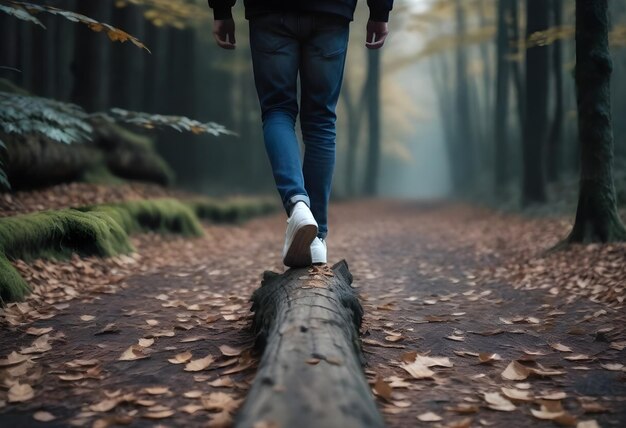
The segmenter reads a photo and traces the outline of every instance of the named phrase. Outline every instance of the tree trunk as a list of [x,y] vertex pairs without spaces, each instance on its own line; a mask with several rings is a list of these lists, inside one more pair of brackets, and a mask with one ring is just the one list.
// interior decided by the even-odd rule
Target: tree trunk
[[344,260],[331,269],[292,269],[281,275],[266,271],[262,285],[252,296],[254,316],[253,327],[257,334],[257,345],[264,351],[256,377],[235,423],[236,428],[248,428],[264,426],[311,428],[316,427],[335,428],[380,427],[384,425],[363,372],[359,333],[363,310],[351,285],[353,279]]
[[[547,135],[547,110],[548,78],[549,52],[547,46],[536,46],[528,49],[526,59],[526,122],[524,126],[522,203],[526,206],[547,202],[545,168],[545,151]],[[539,31],[545,31],[549,26],[549,10],[546,6],[545,0],[527,0],[527,39],[533,34]]]
[[497,44],[497,67],[496,90],[495,125],[494,143],[495,147],[495,190],[496,196],[500,198],[505,196],[506,189],[510,179],[509,171],[510,167],[509,163],[508,116],[509,106],[510,84],[509,61],[508,57],[511,51],[509,44],[508,18],[510,17],[511,8],[516,7],[515,0],[498,0],[497,35],[496,46]]
[[[95,33],[84,25],[80,25],[76,29],[74,62],[73,63],[74,85],[71,99],[89,111],[97,111],[109,108],[110,92],[108,73],[110,66],[110,46],[112,42],[102,33]],[[110,22],[112,7],[111,0],[100,0],[96,1],[77,1],[77,12],[104,22]]]
[[[117,46],[112,52],[111,71],[110,77],[112,90],[111,95],[111,105],[134,111],[141,110],[143,102],[144,84],[145,80],[143,73],[145,59],[148,53],[129,43]],[[133,5],[128,5],[121,8],[115,8],[113,15],[113,24],[141,40],[145,40],[145,19],[143,15],[143,8]]]
[[380,123],[381,119],[380,90],[381,83],[380,74],[380,50],[368,50],[368,98],[367,102],[368,106],[369,128],[369,141],[364,182],[364,194],[368,196],[373,196],[377,194],[377,188],[379,175],[381,146]]
[[[58,26],[55,41],[57,46],[56,53],[56,67],[55,98],[59,100],[66,101],[70,100],[73,84],[73,77],[71,74],[71,68],[74,55],[74,42],[77,24],[55,17],[58,21]],[[75,10],[75,0],[63,0],[56,6],[68,10]]]
[[[552,60],[554,83],[555,109],[548,140],[547,163],[548,181],[553,182],[558,181],[562,168],[562,150],[564,110],[563,67],[562,40],[556,40],[552,45]],[[563,0],[552,0],[553,25],[557,27],[562,26],[563,16]]]
[[626,230],[618,215],[612,165],[613,161],[613,142],[610,95],[610,84],[612,65],[608,42],[608,0],[577,0],[576,21],[576,76],[579,136],[581,144],[581,173],[579,199],[575,224],[567,241],[571,243],[609,242],[626,240]]
[[[474,134],[471,118],[470,107],[470,94],[468,82],[468,72],[466,50],[467,48],[460,43],[457,43],[456,54],[456,108],[457,124],[456,122],[457,147],[461,152],[459,155],[463,160],[460,165],[461,169],[460,174],[462,178],[460,192],[466,195],[473,187],[475,176],[475,170],[476,146],[473,138]],[[457,34],[458,40],[463,40],[466,35],[466,29],[465,12],[462,0],[457,0],[456,5],[456,14]]]
[[57,51],[56,36],[59,17],[48,14],[43,14],[38,17],[46,27],[46,29],[34,25],[32,26],[33,36],[32,52],[31,50],[33,72],[35,77],[33,80],[33,92],[37,95],[43,97],[54,97],[56,93]]
[[357,153],[361,132],[361,125],[365,110],[362,106],[366,103],[368,86],[366,81],[358,100],[355,100],[351,92],[350,85],[344,83],[341,93],[346,108],[348,124],[348,144],[346,154],[346,168],[345,172],[346,194],[349,196],[355,196],[358,191],[356,185],[356,175]]
[[7,67],[11,69],[0,69],[0,76],[15,82],[19,81],[20,76],[19,69],[18,40],[18,19],[5,13],[0,13],[0,38],[1,42],[0,51],[0,67]]

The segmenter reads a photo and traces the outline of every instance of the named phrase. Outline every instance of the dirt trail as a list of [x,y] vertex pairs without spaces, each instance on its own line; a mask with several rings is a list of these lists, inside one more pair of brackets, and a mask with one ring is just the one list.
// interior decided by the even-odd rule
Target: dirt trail
[[[390,427],[429,426],[555,426],[555,421],[538,419],[537,415],[570,423],[595,420],[602,428],[626,424],[625,321],[624,298],[626,246],[580,249],[550,258],[539,255],[568,230],[563,220],[529,220],[462,206],[430,206],[400,202],[366,201],[335,205],[331,211],[330,262],[347,258],[367,312],[363,332],[367,375],[379,396],[378,402]],[[266,269],[280,271],[280,250],[285,218],[279,214],[234,227],[207,226],[207,237],[196,240],[142,236],[135,240],[139,256],[100,261],[92,259],[18,266],[36,284],[42,297],[8,308],[2,315],[0,358],[21,349],[32,361],[0,360],[0,419],[3,426],[44,426],[34,420],[55,417],[47,426],[89,425],[172,426],[228,426],[254,374],[255,357],[248,350],[254,340],[248,328],[248,299]],[[513,360],[523,361],[516,380],[503,379],[502,373]],[[412,351],[438,358],[435,366]]]

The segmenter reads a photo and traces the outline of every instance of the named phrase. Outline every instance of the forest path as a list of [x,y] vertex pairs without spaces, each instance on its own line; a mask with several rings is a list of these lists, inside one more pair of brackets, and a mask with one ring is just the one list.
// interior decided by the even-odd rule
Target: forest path
[[[582,248],[547,259],[539,253],[567,231],[567,222],[556,220],[531,220],[458,205],[430,205],[385,201],[337,203],[331,211],[330,262],[347,259],[366,311],[363,329],[366,373],[379,395],[379,405],[390,427],[429,426],[469,427],[474,426],[554,426],[554,422],[534,417],[530,409],[538,410],[541,396],[548,409],[537,416],[555,419],[560,403],[566,411],[560,422],[596,420],[600,426],[622,426],[626,420],[625,317],[623,306],[626,246]],[[246,351],[254,341],[249,328],[249,297],[266,269],[280,271],[280,252],[285,223],[282,214],[235,226],[206,226],[207,237],[195,240],[146,236],[135,239],[139,256],[100,261],[92,259],[19,266],[25,276],[53,286],[48,301],[15,305],[4,312],[0,334],[1,357],[15,350],[33,357],[31,361],[0,360],[0,407],[2,426],[44,426],[34,421],[55,418],[45,426],[155,426],[228,426],[254,374],[256,359]],[[411,365],[416,379],[399,365],[416,358],[412,351],[447,358],[435,362],[448,367]],[[503,379],[503,372],[512,360],[521,360],[546,376],[519,372],[517,381]],[[608,293],[602,286],[612,285],[618,292]],[[502,398],[507,394],[518,398],[512,403]],[[8,389],[15,378],[21,384]]]

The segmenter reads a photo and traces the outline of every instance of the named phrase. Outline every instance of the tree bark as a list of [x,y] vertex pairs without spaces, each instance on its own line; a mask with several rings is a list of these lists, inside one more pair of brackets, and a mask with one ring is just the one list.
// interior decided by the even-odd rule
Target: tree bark
[[581,172],[579,198],[575,224],[567,241],[571,243],[609,242],[626,240],[626,229],[621,221],[618,213],[612,166],[613,162],[613,141],[610,94],[610,84],[612,65],[608,41],[608,0],[576,0],[576,76],[579,136],[581,144]]
[[[536,46],[528,49],[526,59],[526,122],[524,126],[522,204],[526,206],[547,202],[545,162],[546,158],[545,153],[547,134],[547,97],[549,84],[548,77],[548,48],[544,46]],[[539,31],[545,31],[549,26],[549,13],[544,0],[527,0],[527,25],[526,38]]]
[[495,192],[497,197],[503,197],[510,179],[509,170],[510,170],[509,159],[508,119],[510,90],[510,76],[509,61],[508,57],[511,52],[509,41],[508,21],[512,7],[516,7],[515,0],[498,0],[497,35],[496,46],[497,44],[497,66],[496,89],[495,124],[494,144],[495,150]]
[[[562,150],[564,110],[563,67],[562,40],[556,40],[552,45],[552,61],[554,81],[554,93],[555,99],[554,114],[548,139],[547,166],[548,178],[549,182],[555,182],[559,179],[562,168]],[[553,25],[556,27],[562,26],[563,16],[563,4],[562,0],[552,0]]]
[[323,273],[294,268],[281,275],[266,271],[262,285],[252,296],[254,316],[253,327],[257,334],[257,346],[264,350],[257,375],[235,424],[237,428],[264,426],[311,428],[383,427],[384,423],[378,411],[362,369],[359,333],[363,310],[351,285],[352,276],[344,260]]
[[[466,50],[467,48],[459,42],[456,49],[456,113],[457,119],[456,127],[457,141],[457,148],[462,151],[459,155],[463,160],[459,166],[461,167],[460,176],[463,177],[459,191],[463,194],[467,194],[473,187],[475,176],[475,168],[476,148],[470,110],[470,94],[468,82],[468,72]],[[456,13],[457,35],[459,41],[463,40],[466,35],[466,24],[464,4],[461,0],[457,0],[456,5]]]
[[[107,70],[110,66],[110,46],[112,42],[103,33],[95,33],[84,25],[80,25],[76,29],[74,62],[73,63],[74,85],[72,95],[72,100],[89,111],[96,111],[103,110],[109,107],[110,96],[110,88]],[[100,0],[96,1],[77,1],[77,11],[82,14],[104,22],[110,22],[112,10],[111,0]]]
[[380,95],[380,87],[381,83],[380,74],[380,50],[368,50],[368,97],[367,102],[368,106],[369,128],[369,140],[364,181],[364,194],[368,196],[372,196],[376,195],[379,175],[381,146],[380,125],[381,116]]
[[367,81],[362,89],[359,99],[355,100],[351,92],[350,85],[344,83],[341,93],[346,108],[348,124],[348,144],[346,154],[346,167],[345,171],[346,177],[346,194],[349,196],[355,196],[358,192],[356,185],[356,177],[357,151],[361,134],[361,125],[365,110],[363,107],[367,98]]

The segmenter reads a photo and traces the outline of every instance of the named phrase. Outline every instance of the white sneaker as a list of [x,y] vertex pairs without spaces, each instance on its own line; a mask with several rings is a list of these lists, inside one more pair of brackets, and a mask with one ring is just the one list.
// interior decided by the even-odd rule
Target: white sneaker
[[315,238],[318,232],[318,226],[309,207],[302,201],[296,203],[287,222],[288,224],[286,232],[285,243],[283,251],[283,263],[289,267],[303,267],[310,266],[312,262],[311,255],[311,244]]
[[312,264],[327,264],[327,244],[325,240],[320,238],[316,237],[313,241],[311,245],[311,252]]

